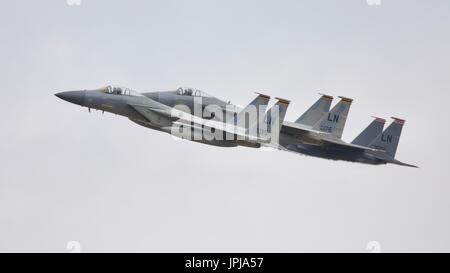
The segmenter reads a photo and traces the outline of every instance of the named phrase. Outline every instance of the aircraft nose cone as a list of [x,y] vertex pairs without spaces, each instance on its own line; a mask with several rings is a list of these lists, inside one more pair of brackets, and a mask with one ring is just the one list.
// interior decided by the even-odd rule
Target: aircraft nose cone
[[66,101],[83,106],[84,106],[85,96],[86,91],[66,91],[64,92],[56,93],[55,96]]

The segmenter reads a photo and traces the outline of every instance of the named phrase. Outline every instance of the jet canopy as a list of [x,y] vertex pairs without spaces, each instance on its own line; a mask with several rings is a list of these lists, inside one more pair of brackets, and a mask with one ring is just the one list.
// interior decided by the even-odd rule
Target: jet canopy
[[129,88],[120,86],[114,86],[110,85],[103,88],[100,88],[99,91],[110,94],[120,95],[137,96],[143,96],[143,95]]
[[181,87],[177,89],[176,94],[186,96],[207,97],[213,97],[213,96],[207,93],[194,88],[185,87]]

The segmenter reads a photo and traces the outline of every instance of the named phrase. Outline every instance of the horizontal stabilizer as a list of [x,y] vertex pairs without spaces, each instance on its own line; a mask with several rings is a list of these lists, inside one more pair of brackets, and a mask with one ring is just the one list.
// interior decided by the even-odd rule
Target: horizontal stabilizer
[[404,163],[400,161],[393,159],[395,160],[389,161],[388,162],[388,163],[393,164],[399,165],[402,166],[417,168],[419,168],[418,166],[410,164]]

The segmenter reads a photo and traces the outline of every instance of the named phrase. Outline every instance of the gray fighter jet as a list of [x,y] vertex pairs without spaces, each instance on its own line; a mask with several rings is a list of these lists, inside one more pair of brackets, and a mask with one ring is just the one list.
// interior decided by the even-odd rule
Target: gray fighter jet
[[324,95],[307,111],[294,122],[283,121],[290,101],[276,97],[277,102],[266,112],[270,97],[260,93],[250,104],[243,108],[238,107],[194,88],[180,88],[172,91],[139,93],[128,88],[116,86],[108,86],[101,89],[77,91],[68,91],[55,94],[58,98],[89,108],[109,112],[126,117],[142,126],[174,135],[181,138],[210,145],[225,147],[243,146],[257,148],[265,146],[287,151],[336,160],[343,160],[373,164],[383,164],[390,163],[408,166],[413,166],[396,160],[394,156],[404,121],[397,119],[384,132],[380,132],[380,119],[377,119],[351,143],[344,142],[341,137],[352,100],[344,97],[330,110],[332,96]]
[[[395,159],[395,156],[403,126],[405,121],[401,119],[393,117],[394,120],[390,126],[383,131],[385,120],[378,117],[350,143],[344,142],[341,138],[352,99],[341,97],[341,101],[327,113],[325,112],[329,104],[324,102],[324,99],[332,99],[332,97],[325,95],[294,123],[288,122],[283,123],[280,135],[280,146],[287,151],[318,157],[335,160],[340,160],[378,165],[390,163],[410,167],[417,167],[417,166],[404,163]],[[318,113],[322,113],[321,118],[316,122],[305,123],[305,115],[311,117],[310,121],[315,121],[319,115]]]
[[[221,100],[199,90],[191,88],[182,88],[172,91],[145,93],[139,93],[128,88],[116,86],[108,86],[101,89],[77,91],[68,91],[55,94],[59,98],[78,105],[93,109],[109,112],[126,117],[138,124],[148,128],[172,134],[178,137],[214,146],[229,147],[244,146],[258,148],[264,143],[268,146],[276,146],[270,144],[274,139],[271,135],[271,127],[277,127],[279,134],[280,126],[276,124],[279,118],[283,119],[287,108],[288,102],[280,98],[272,108],[277,108],[277,118],[273,118],[259,133],[259,119],[267,119],[265,111],[270,97],[260,93],[248,106],[243,109]],[[253,115],[245,115],[258,107],[259,112],[253,111]]]

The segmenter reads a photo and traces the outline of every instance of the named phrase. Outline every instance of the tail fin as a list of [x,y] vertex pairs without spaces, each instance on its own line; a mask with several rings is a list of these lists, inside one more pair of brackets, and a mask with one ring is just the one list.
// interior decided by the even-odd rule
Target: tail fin
[[279,111],[280,125],[283,122],[289,106],[290,102],[289,100],[277,97],[275,98],[279,101],[274,105],[278,105],[279,107]]
[[332,96],[321,94],[322,95],[320,99],[315,102],[311,107],[296,120],[295,123],[306,125],[311,127],[315,125],[324,115],[330,111],[330,108],[333,98]]
[[268,134],[272,133],[272,130],[276,130],[273,132],[278,134],[281,129],[290,101],[285,99],[279,98],[275,98],[278,100],[266,113],[259,121],[255,126],[259,124],[258,133],[261,134]]
[[374,117],[375,119],[357,136],[351,143],[356,145],[365,146],[369,146],[372,141],[380,134],[382,133],[384,125],[386,121],[385,119]]
[[325,132],[330,134],[338,138],[341,138],[351,104],[353,100],[349,98],[343,97],[340,96],[341,100],[336,104],[328,114],[322,117],[313,127],[314,130]]
[[[253,101],[237,114],[236,119],[236,124],[243,127],[247,128],[258,121],[260,113],[265,113],[268,103],[270,99],[270,96],[258,93],[257,92],[258,95]],[[248,123],[246,123],[246,120],[248,120]]]
[[395,120],[382,132],[382,133],[378,135],[376,139],[369,145],[369,147],[382,150],[385,150],[388,155],[395,158],[395,154],[398,146],[400,137],[405,120],[393,117],[391,118]]

